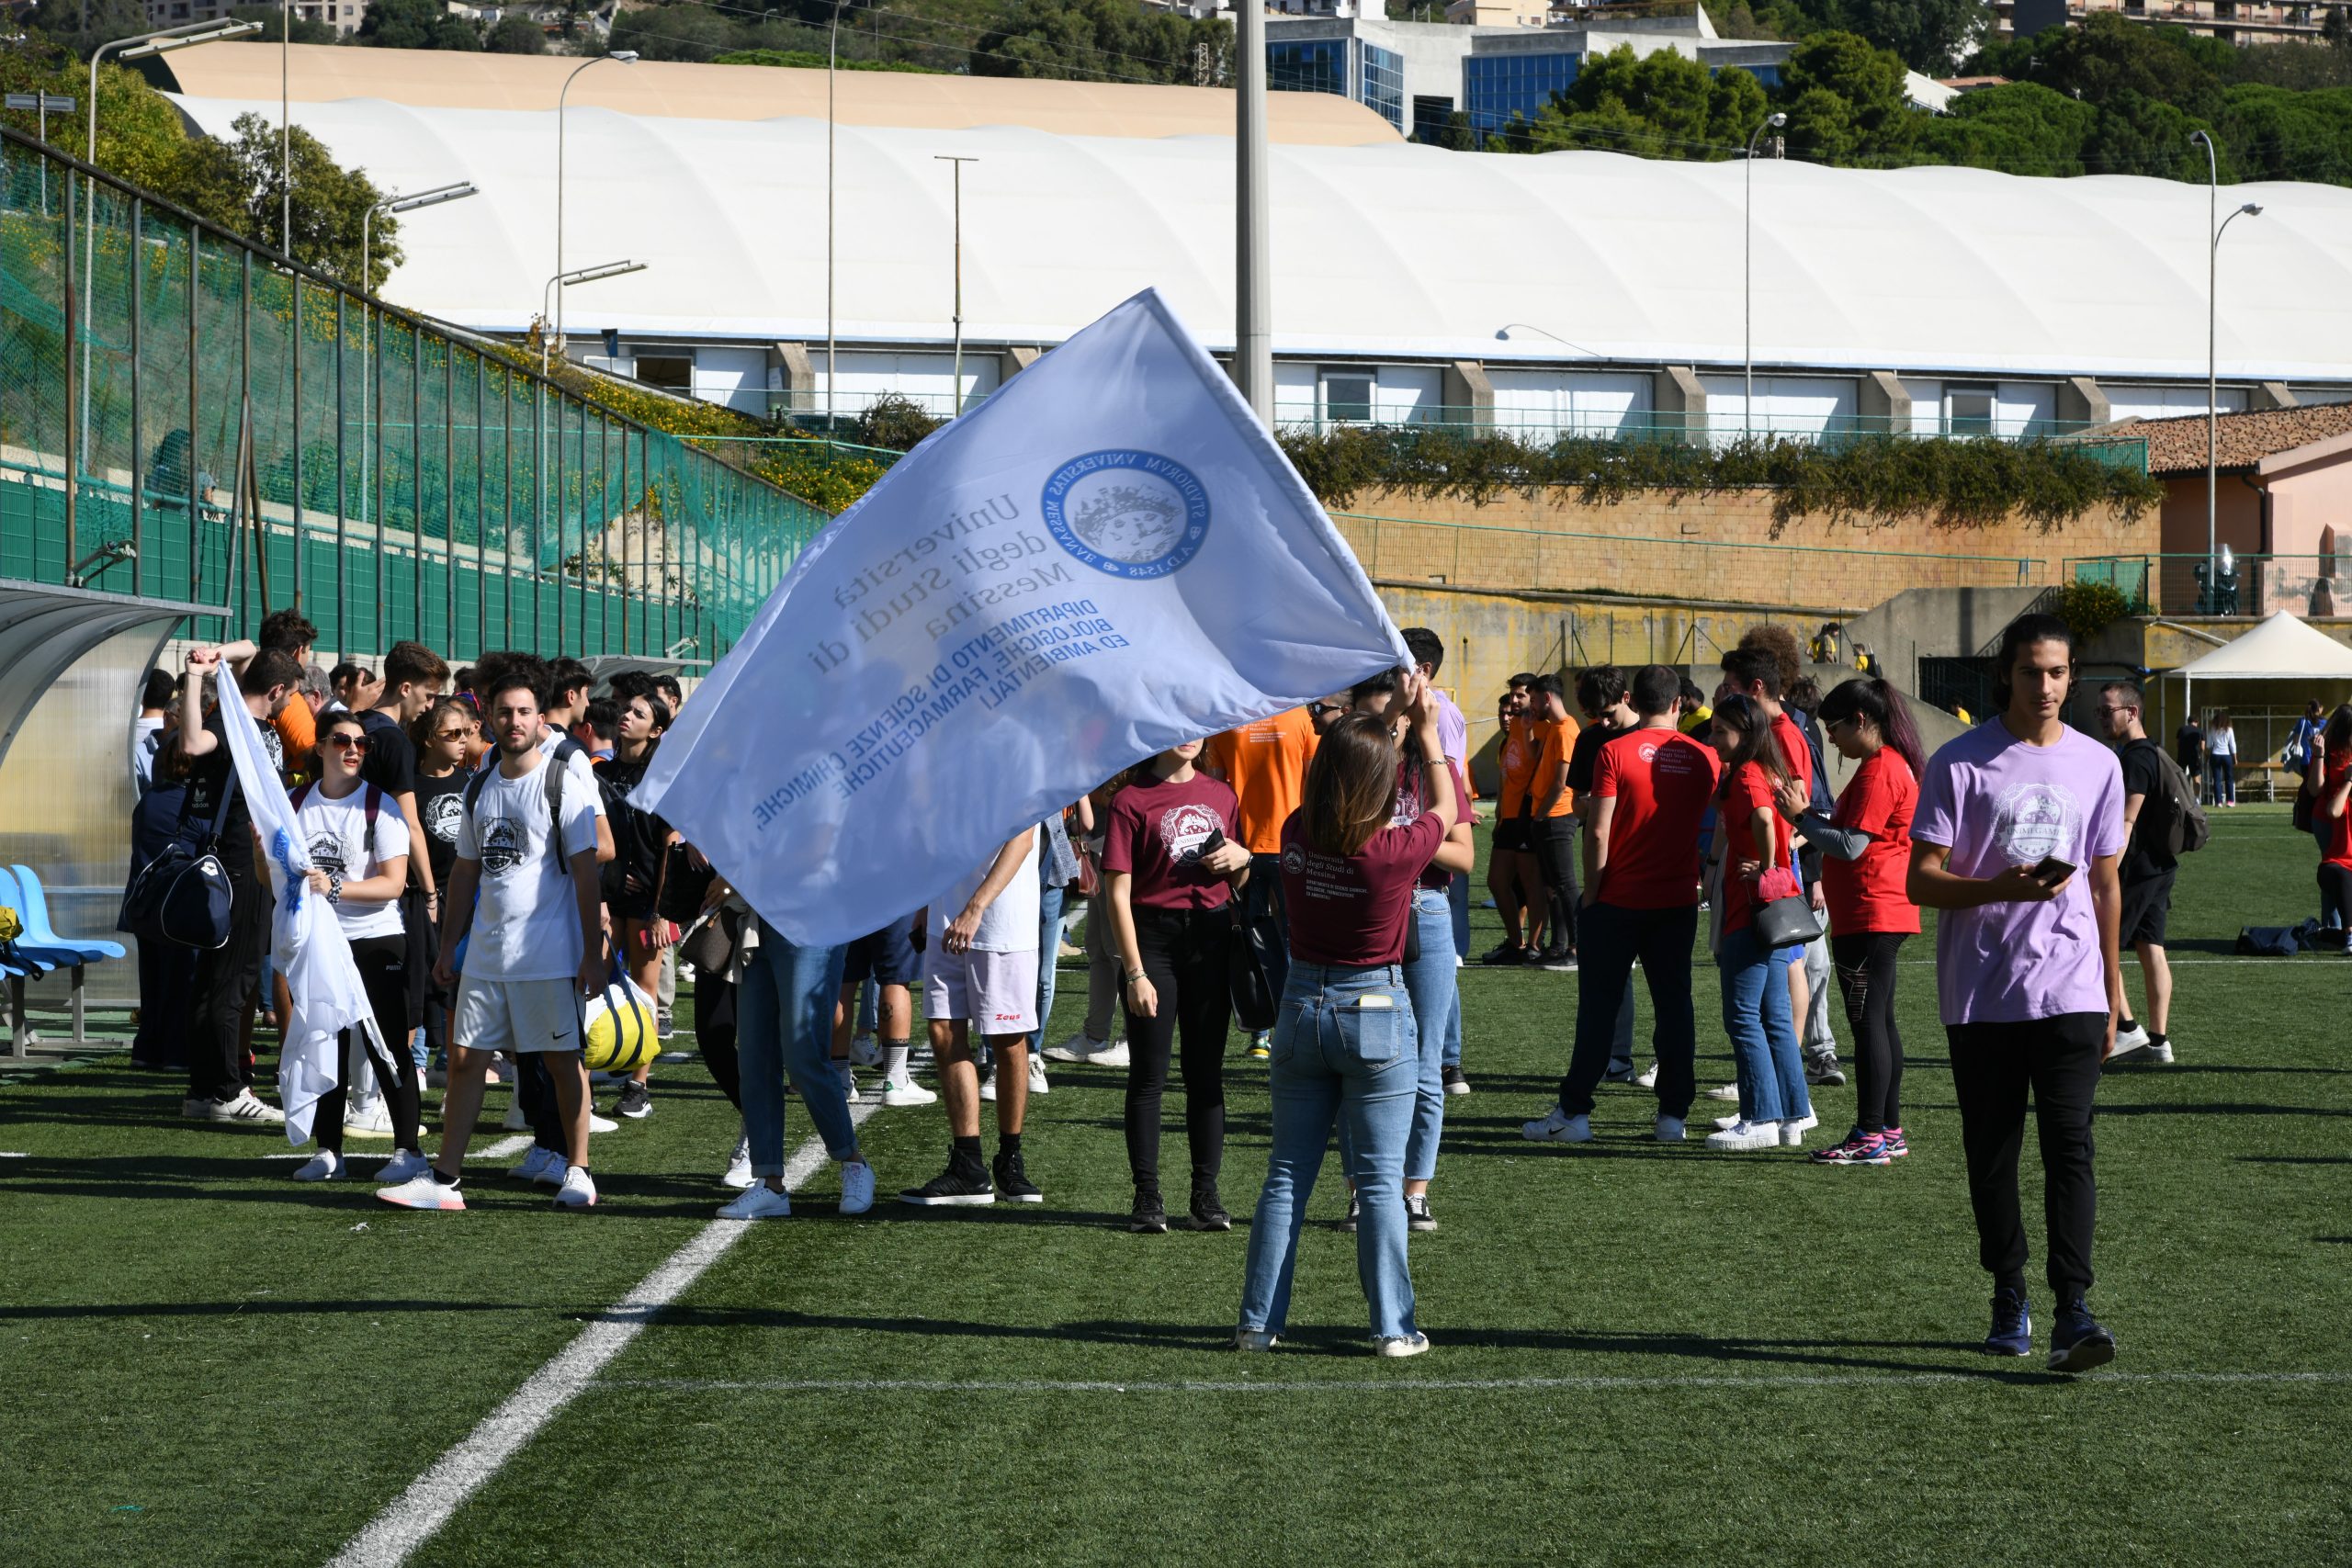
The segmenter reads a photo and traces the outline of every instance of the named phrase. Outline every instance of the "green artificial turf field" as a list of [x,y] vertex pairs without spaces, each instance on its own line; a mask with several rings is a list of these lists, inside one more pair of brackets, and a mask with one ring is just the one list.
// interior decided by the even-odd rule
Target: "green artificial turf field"
[[[886,1198],[865,1220],[841,1219],[831,1167],[808,1181],[794,1219],[753,1225],[407,1556],[416,1564],[1102,1562],[2343,1562],[2350,1560],[2352,1059],[2341,1017],[2347,958],[2232,959],[2236,929],[2312,913],[2312,850],[2276,807],[2217,814],[2213,844],[2185,867],[2174,913],[2177,1066],[2109,1077],[2102,1089],[2098,1311],[2121,1341],[2114,1368],[2075,1382],[1974,1353],[1985,1311],[1925,940],[1902,971],[1911,1159],[1884,1169],[1818,1169],[1792,1154],[1723,1156],[1648,1142],[1649,1096],[1605,1089],[1594,1145],[1570,1150],[1522,1142],[1562,1066],[1574,976],[1466,971],[1468,1098],[1451,1100],[1432,1234],[1411,1242],[1426,1358],[1374,1359],[1332,1166],[1302,1247],[1292,1338],[1272,1357],[1237,1358],[1227,1345],[1267,1131],[1262,1067],[1232,1056],[1226,1198],[1243,1223],[1229,1235],[1129,1236],[1118,1072],[1060,1068],[1024,1140],[1043,1206],[933,1213],[888,1201],[935,1172],[946,1140],[937,1109],[876,1111],[863,1131]],[[465,1215],[405,1213],[372,1201],[367,1182],[296,1187],[281,1137],[178,1123],[178,1086],[99,1058],[0,1086],[0,1564],[323,1563],[549,1361],[676,1251],[707,1234],[735,1119],[696,1062],[659,1071],[655,1116],[596,1140],[601,1206],[573,1216],[476,1164]],[[1702,961],[1702,1084],[1730,1074]],[[1082,973],[1065,965],[1053,1038],[1076,1026]],[[1818,1143],[1844,1130],[1851,1092],[1821,1090]],[[1182,1192],[1181,1110],[1171,1102],[1166,1169]],[[2036,1226],[2036,1316],[2049,1323]]]

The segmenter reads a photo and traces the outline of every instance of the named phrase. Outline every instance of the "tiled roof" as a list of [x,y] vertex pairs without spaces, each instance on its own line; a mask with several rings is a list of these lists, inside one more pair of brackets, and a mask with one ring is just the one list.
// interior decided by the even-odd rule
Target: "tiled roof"
[[[2216,424],[2218,467],[2224,468],[2251,468],[2263,458],[2352,432],[2352,401],[2220,415]],[[2158,476],[2203,470],[2208,461],[2208,420],[2204,414],[2134,422],[2117,428],[2114,434],[2144,436],[2148,443],[2148,469]]]

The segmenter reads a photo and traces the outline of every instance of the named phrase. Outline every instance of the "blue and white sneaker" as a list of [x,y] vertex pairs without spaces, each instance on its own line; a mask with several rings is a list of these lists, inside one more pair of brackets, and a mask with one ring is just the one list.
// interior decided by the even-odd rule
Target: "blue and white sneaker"
[[2031,1348],[2031,1322],[2028,1298],[2022,1291],[2004,1289],[1996,1292],[1992,1300],[1992,1327],[1982,1346],[1986,1354],[2020,1358],[2030,1355]]
[[2063,1304],[2052,1339],[2052,1348],[2048,1362],[2049,1371],[2072,1374],[2105,1366],[2115,1359],[2116,1346],[2112,1334],[2091,1316],[2083,1299],[2078,1297]]

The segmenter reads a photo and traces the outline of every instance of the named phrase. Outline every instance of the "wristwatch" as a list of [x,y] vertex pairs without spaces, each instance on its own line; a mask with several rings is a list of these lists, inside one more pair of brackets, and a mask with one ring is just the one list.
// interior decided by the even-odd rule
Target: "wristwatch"
[[344,885],[344,879],[341,874],[331,873],[329,876],[329,887],[325,897],[332,905],[339,902]]

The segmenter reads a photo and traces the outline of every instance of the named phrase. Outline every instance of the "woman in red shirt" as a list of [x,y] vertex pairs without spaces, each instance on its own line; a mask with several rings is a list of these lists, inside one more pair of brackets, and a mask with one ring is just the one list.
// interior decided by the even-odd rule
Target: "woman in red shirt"
[[1741,1110],[1706,1141],[1712,1149],[1751,1150],[1801,1145],[1804,1132],[1815,1125],[1794,1030],[1786,955],[1767,945],[1754,927],[1760,879],[1774,869],[1792,874],[1790,826],[1778,810],[1777,794],[1793,773],[1766,714],[1746,695],[1728,694],[1714,706],[1709,739],[1724,761],[1716,797],[1721,860],[1722,932],[1717,952],[1724,1024],[1734,1048]]
[[1384,716],[1351,714],[1325,733],[1307,773],[1302,806],[1283,827],[1281,858],[1292,960],[1272,1045],[1272,1147],[1250,1235],[1237,1348],[1270,1350],[1284,1330],[1301,1225],[1335,1122],[1347,1127],[1350,1176],[1359,1197],[1359,1273],[1369,1302],[1375,1351],[1388,1357],[1417,1355],[1430,1347],[1415,1322],[1401,1179],[1420,1078],[1419,1031],[1402,965],[1415,888],[1452,826],[1455,793],[1425,682],[1410,674],[1400,682],[1411,754],[1421,761],[1427,793],[1409,824],[1394,820],[1400,752]]
[[[1816,1163],[1883,1165],[1908,1153],[1899,1118],[1899,1094],[1904,1058],[1894,1010],[1899,948],[1920,929],[1919,912],[1905,890],[1911,851],[1910,830],[1924,761],[1917,734],[1898,690],[1882,679],[1858,678],[1842,682],[1825,698],[1816,715],[1828,742],[1857,767],[1838,797],[1833,816],[1804,815],[1801,831],[1823,854],[1823,886],[1831,928],[1831,952],[1857,1053],[1857,1122],[1844,1143],[1811,1155]],[[1784,787],[1783,805],[1794,815],[1804,808],[1794,791]]]
[[1238,795],[1224,781],[1194,770],[1203,743],[1194,739],[1171,748],[1137,769],[1111,802],[1101,862],[1110,929],[1123,969],[1130,1057],[1125,1108],[1125,1137],[1136,1191],[1128,1229],[1137,1234],[1164,1234],[1169,1227],[1159,1179],[1161,1111],[1172,1048],[1179,1032],[1191,1160],[1191,1214],[1197,1230],[1228,1231],[1232,1224],[1216,1190],[1224,1138],[1223,1057],[1230,1016],[1228,962],[1231,893],[1248,882],[1251,855],[1227,836],[1238,825]]
[[2324,846],[2317,874],[2321,889],[2323,923],[2352,924],[2352,705],[2341,705],[2328,720],[2322,739],[2324,769],[2312,806],[2312,817]]

